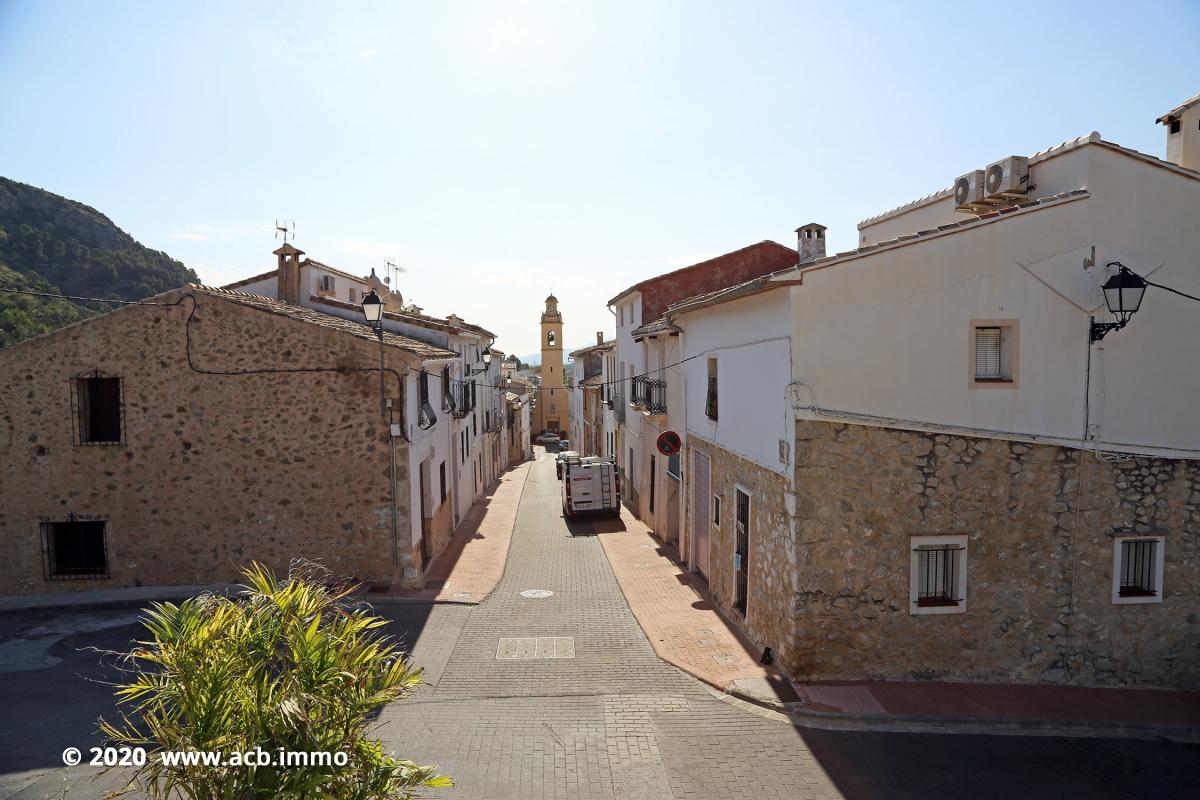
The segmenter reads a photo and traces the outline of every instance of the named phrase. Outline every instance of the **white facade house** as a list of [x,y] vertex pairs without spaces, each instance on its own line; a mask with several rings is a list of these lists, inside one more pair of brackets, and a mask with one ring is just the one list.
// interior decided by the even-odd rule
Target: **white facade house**
[[[1001,157],[1002,189],[983,168],[984,188],[946,189],[860,223],[858,249],[825,257],[822,226],[801,227],[798,265],[669,305],[659,327],[678,331],[676,355],[662,344],[646,348],[639,370],[679,360],[687,438],[682,556],[708,579],[714,599],[758,645],[776,649],[786,670],[803,678],[881,679],[920,676],[1192,687],[1200,684],[1200,651],[1182,631],[1200,604],[1189,546],[1200,522],[1196,477],[1200,472],[1200,371],[1200,246],[1200,102],[1199,95],[1165,116],[1168,161],[1089,135],[1027,157]],[[1148,282],[1136,313],[1113,317],[1104,295],[1125,268]],[[1019,635],[995,633],[1008,618],[1022,621]]]

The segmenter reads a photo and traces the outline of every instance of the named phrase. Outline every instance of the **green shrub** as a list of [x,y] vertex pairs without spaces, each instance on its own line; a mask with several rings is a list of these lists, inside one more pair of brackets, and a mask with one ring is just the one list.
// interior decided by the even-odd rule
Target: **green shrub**
[[[139,767],[126,791],[141,788],[150,798],[188,798],[192,800],[248,800],[259,798],[334,798],[342,799],[409,798],[414,788],[450,786],[449,779],[436,773],[436,767],[420,766],[384,754],[380,743],[367,735],[371,717],[381,707],[406,696],[421,683],[422,670],[409,665],[404,653],[379,632],[385,621],[345,602],[350,589],[328,589],[311,566],[299,569],[283,581],[256,564],[244,572],[247,585],[237,599],[205,594],[178,604],[154,604],[143,621],[151,636],[123,656],[130,669],[130,682],[118,686],[116,695],[124,707],[120,724],[100,723],[114,746],[145,747],[148,760]],[[280,751],[345,753],[346,766],[289,766],[165,765],[157,754],[175,751],[220,751],[225,755],[258,750],[277,755]]]

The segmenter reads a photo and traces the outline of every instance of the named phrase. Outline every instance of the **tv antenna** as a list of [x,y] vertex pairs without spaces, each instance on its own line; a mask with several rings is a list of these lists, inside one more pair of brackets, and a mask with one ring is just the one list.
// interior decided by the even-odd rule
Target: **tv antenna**
[[404,266],[398,265],[393,259],[389,258],[385,260],[385,274],[384,283],[391,286],[393,276],[397,276],[401,273],[405,273],[408,271]]
[[295,224],[294,220],[288,220],[276,219],[275,226],[275,239],[282,238],[285,244],[290,240],[294,240],[295,236]]

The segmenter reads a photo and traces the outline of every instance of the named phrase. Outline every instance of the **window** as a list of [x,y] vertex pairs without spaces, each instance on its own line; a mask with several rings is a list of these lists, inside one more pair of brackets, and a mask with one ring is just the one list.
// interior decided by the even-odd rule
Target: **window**
[[714,494],[712,498],[712,526],[718,528],[721,526],[721,509],[722,501],[720,496]]
[[681,480],[680,464],[681,462],[679,453],[675,453],[668,457],[667,471],[668,475],[678,480]]
[[555,346],[557,339],[555,331],[550,331],[547,336],[547,342],[548,346],[553,347]]
[[973,320],[971,327],[970,358],[971,386],[976,387],[999,386],[1003,388],[1015,388],[1017,363],[1017,320]]
[[121,378],[103,377],[97,374],[90,377],[76,378],[73,383],[76,406],[75,418],[77,430],[77,443],[81,445],[104,444],[123,444],[123,411]]
[[649,512],[653,514],[654,510],[656,487],[656,457],[651,454],[649,464],[650,474],[649,497]]
[[1170,129],[1170,134],[1176,134],[1180,132],[1181,128],[1181,120],[1177,119],[1171,119],[1169,123]]
[[624,327],[625,321],[625,309],[623,304],[618,307],[619,315],[619,325]]
[[439,470],[439,475],[440,503],[444,503],[447,498],[447,487],[446,464],[444,460],[440,463]]
[[348,295],[350,303],[358,303],[358,293],[356,288],[351,287],[348,291]]
[[1143,537],[1117,537],[1114,542],[1112,603],[1119,604],[1154,603],[1162,602],[1162,591],[1164,563],[1164,537]]
[[41,524],[43,544],[44,576],[48,580],[96,579],[108,577],[105,537],[106,522],[93,520],[83,521],[72,518],[68,521],[56,522],[45,522]]
[[967,535],[949,535],[945,536],[914,536],[911,541],[910,578],[910,613],[918,615],[925,614],[961,613],[966,611]]
[[418,380],[419,384],[419,403],[422,405],[429,403],[429,375],[425,370],[420,371]]
[[707,391],[705,407],[705,412],[706,416],[713,420],[718,420],[718,386],[717,359],[711,357],[707,359]]
[[327,275],[321,275],[319,282],[319,291],[326,293],[333,293],[335,290],[335,280],[333,276]]

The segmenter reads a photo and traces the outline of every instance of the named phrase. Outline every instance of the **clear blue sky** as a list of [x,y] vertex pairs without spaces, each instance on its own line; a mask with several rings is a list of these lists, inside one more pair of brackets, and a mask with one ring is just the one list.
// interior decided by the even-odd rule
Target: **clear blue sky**
[[299,245],[312,257],[360,274],[392,255],[409,268],[399,288],[433,314],[457,313],[499,333],[498,348],[523,355],[535,350],[541,301],[553,286],[564,313],[567,346],[581,345],[614,326],[603,302],[639,279],[768,238],[794,246],[792,229],[811,220],[828,224],[831,249],[853,248],[858,220],[949,185],[956,175],[1010,154],[1027,154],[1093,130],[1127,146],[1162,156],[1166,135],[1153,119],[1200,89],[1200,2],[827,3],[569,2],[278,3],[48,2],[0,0],[0,174],[94,205],[145,244],[172,253],[216,285],[271,268],[275,217],[295,218]]

